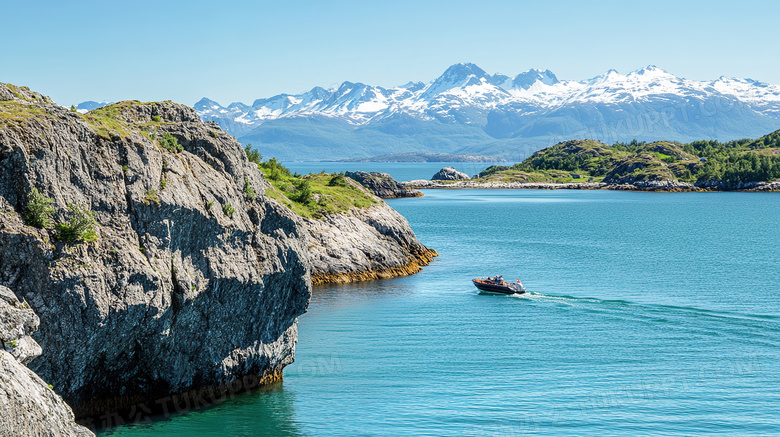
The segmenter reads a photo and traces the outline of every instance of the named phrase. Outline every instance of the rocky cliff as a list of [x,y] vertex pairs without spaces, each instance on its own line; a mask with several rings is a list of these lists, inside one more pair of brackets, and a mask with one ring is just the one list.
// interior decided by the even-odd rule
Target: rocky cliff
[[75,423],[72,410],[44,381],[33,372],[26,368],[23,364],[40,355],[41,348],[30,335],[35,332],[39,324],[39,319],[26,303],[19,301],[11,290],[0,285],[0,342],[2,346],[0,353],[0,418],[0,436],[94,436],[87,429]]
[[[127,410],[150,411],[160,407],[160,398],[199,387],[222,388],[249,375],[257,384],[279,378],[283,367],[293,361],[298,316],[305,311],[311,293],[306,235],[300,218],[263,194],[267,184],[256,167],[248,161],[239,143],[212,123],[202,123],[192,109],[172,103],[122,102],[82,115],[52,104],[50,100],[26,89],[0,83],[0,284],[11,286],[42,319],[35,336],[44,352],[28,366],[56,389],[80,417]],[[55,231],[54,225],[88,217],[94,214],[96,241],[77,244],[66,242],[65,233]],[[30,226],[30,193],[35,189],[54,202],[50,225],[39,228]],[[91,212],[78,216],[70,204]],[[248,196],[244,188],[249,185],[257,195]]]
[[[29,322],[40,316],[40,328],[32,335],[43,348],[40,358],[37,344],[20,338],[10,349],[71,405],[77,417],[136,418],[171,409],[171,402],[193,396],[199,403],[279,379],[285,366],[293,361],[298,316],[306,311],[313,283],[340,282],[391,277],[415,273],[436,254],[418,242],[405,219],[376,197],[371,205],[305,219],[269,195],[280,196],[246,155],[240,144],[215,124],[201,122],[191,108],[172,103],[119,102],[81,115],[56,105],[47,98],[22,87],[0,84],[0,285],[10,286],[30,307]],[[98,427],[118,422],[92,422]]]

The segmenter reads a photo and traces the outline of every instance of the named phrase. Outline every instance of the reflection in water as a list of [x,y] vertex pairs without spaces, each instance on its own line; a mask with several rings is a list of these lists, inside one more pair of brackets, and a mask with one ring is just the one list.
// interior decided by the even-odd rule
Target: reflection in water
[[393,281],[371,281],[355,283],[341,284],[326,284],[313,287],[310,308],[318,308],[334,306],[348,306],[360,301],[364,301],[373,299],[402,296],[406,294],[412,294],[414,290],[412,286],[401,279]]
[[303,435],[294,417],[294,392],[284,390],[283,383],[279,382],[250,393],[242,394],[215,406],[165,417],[156,417],[148,423],[136,424],[104,431],[98,434],[102,436],[177,436],[200,437],[245,436],[299,436]]

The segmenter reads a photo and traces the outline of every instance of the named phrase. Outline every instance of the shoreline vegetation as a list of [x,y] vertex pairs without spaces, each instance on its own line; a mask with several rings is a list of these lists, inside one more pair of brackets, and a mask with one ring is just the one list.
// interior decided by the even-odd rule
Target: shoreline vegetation
[[770,183],[762,182],[752,182],[744,184],[737,184],[733,187],[723,188],[716,186],[700,186],[693,184],[675,181],[655,181],[619,184],[608,184],[601,182],[575,182],[565,183],[543,182],[482,182],[473,180],[465,181],[440,181],[415,180],[411,181],[397,182],[400,186],[411,189],[530,189],[553,190],[561,189],[588,190],[642,191],[667,192],[711,192],[734,191],[757,192],[773,192],[780,191],[780,181]]
[[721,143],[713,140],[697,141],[685,144],[665,141],[618,143],[610,145],[594,140],[569,140],[536,152],[522,162],[510,166],[492,165],[470,179],[453,181],[423,180],[399,182],[400,186],[411,189],[458,189],[475,188],[498,189],[595,189],[680,192],[703,191],[780,191],[780,129],[756,140],[744,139]]
[[[274,158],[263,161],[262,155],[250,145],[245,146],[244,150],[248,160],[257,166],[271,186],[266,191],[266,195],[280,202],[297,214],[306,222],[311,233],[309,247],[315,259],[311,271],[312,286],[389,279],[416,274],[433,261],[438,255],[437,251],[422,245],[414,239],[403,241],[406,237],[391,236],[413,233],[401,215],[394,211],[390,213],[382,209],[388,205],[375,197],[384,198],[412,196],[421,196],[421,193],[393,185],[394,190],[403,191],[402,195],[390,195],[381,191],[377,193],[377,182],[370,188],[363,185],[370,180],[385,183],[389,180],[393,182],[388,174],[383,178],[363,172],[298,174],[290,171]],[[354,259],[356,251],[349,254],[353,259],[352,267],[345,268],[340,261],[330,258],[340,258],[332,244],[351,232],[357,241],[364,239],[371,240],[369,229],[363,229],[367,223],[379,223],[379,234],[389,234],[392,241],[404,248],[404,253],[396,253],[392,250],[379,256],[381,244],[389,247],[390,243],[377,241],[372,250],[364,248],[353,248],[370,255],[365,259]],[[316,244],[325,235],[330,244]],[[340,241],[337,246],[348,248],[351,244]],[[318,252],[318,248],[328,253],[327,257]],[[245,188],[245,195],[254,197],[254,192],[247,193]],[[359,220],[346,223],[355,217]],[[371,258],[382,259],[386,261],[371,260]]]

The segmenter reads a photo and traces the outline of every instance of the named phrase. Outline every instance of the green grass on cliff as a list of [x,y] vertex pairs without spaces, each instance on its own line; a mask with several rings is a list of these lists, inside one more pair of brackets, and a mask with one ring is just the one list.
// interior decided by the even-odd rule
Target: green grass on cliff
[[157,127],[166,123],[157,116],[152,116],[150,121],[144,120],[132,119],[132,107],[137,106],[153,105],[158,102],[143,102],[135,100],[128,100],[115,103],[98,108],[82,115],[82,119],[101,137],[107,139],[114,137],[125,137],[133,130],[145,136],[151,141],[172,152],[181,151],[180,147],[170,147],[171,141],[157,134]]
[[[81,117],[90,125],[97,134],[104,138],[109,139],[113,136],[124,137],[129,134],[131,125],[127,120],[123,120],[123,115],[127,110],[133,106],[147,105],[153,102],[142,102],[134,100],[119,102],[101,107],[88,112]],[[133,127],[139,128],[143,131],[149,130],[147,125],[158,124],[160,123],[150,122],[152,123],[132,123]]]
[[47,115],[47,112],[41,107],[36,105],[23,103],[19,101],[11,100],[6,101],[0,101],[0,120],[3,124],[23,121],[29,119]]
[[[270,161],[260,162],[259,154],[256,160],[250,158],[263,173],[273,188],[266,191],[267,195],[279,201],[303,217],[319,219],[328,214],[343,213],[355,208],[365,208],[379,203],[361,187],[345,180],[342,174],[331,174],[325,173],[311,174],[303,176],[292,173],[271,157]],[[248,147],[247,154],[252,153]]]
[[[269,180],[273,186],[273,190],[267,190],[267,194],[271,197],[277,199],[302,217],[319,219],[328,214],[348,212],[351,208],[365,208],[379,203],[361,189],[350,184],[343,186],[332,186],[328,184],[337,174],[320,173],[297,177],[295,175],[274,180]],[[308,181],[312,195],[310,201],[301,201],[298,196],[299,192],[297,185],[300,181]]]

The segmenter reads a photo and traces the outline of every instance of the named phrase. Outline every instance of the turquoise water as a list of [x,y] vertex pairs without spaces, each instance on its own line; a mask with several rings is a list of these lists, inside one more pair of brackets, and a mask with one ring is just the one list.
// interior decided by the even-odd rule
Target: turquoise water
[[[389,203],[407,217],[421,241],[442,255],[418,275],[386,281],[316,288],[308,313],[300,318],[296,363],[286,368],[284,381],[264,391],[240,397],[217,406],[146,424],[113,429],[111,435],[263,436],[398,435],[419,436],[632,435],[780,435],[780,263],[778,259],[780,196],[770,193],[639,193],[600,191],[472,190],[428,190],[422,199],[395,199]],[[469,279],[498,274],[521,278],[531,293],[517,297],[477,295]]]

